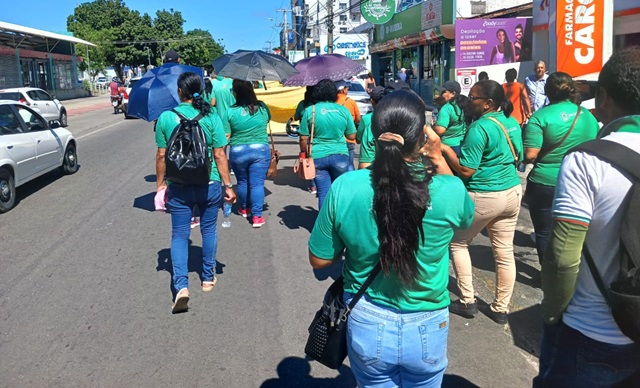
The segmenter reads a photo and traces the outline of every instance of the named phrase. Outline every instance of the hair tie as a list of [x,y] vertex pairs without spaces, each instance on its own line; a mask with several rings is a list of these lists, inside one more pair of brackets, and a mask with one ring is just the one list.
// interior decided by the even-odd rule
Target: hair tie
[[193,94],[193,98],[196,98],[200,96],[200,94],[196,92],[196,93]]
[[404,139],[401,135],[394,133],[390,132],[386,132],[381,134],[378,138],[379,141],[389,142],[393,142],[397,143],[401,146],[405,145],[404,144]]

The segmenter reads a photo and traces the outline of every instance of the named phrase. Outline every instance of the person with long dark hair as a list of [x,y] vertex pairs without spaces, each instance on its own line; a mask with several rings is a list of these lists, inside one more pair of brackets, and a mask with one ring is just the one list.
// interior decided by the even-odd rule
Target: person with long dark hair
[[300,152],[306,153],[312,125],[314,129],[311,156],[315,163],[316,175],[315,182],[317,187],[318,203],[318,209],[322,207],[325,198],[333,181],[349,170],[349,156],[345,138],[354,141],[356,137],[356,129],[352,115],[346,107],[336,103],[338,91],[335,83],[329,80],[322,80],[313,88],[313,105],[308,107],[304,110],[299,130]]
[[359,385],[440,387],[447,364],[446,352],[449,320],[447,308],[449,302],[448,282],[449,252],[448,245],[456,229],[469,227],[473,216],[473,205],[460,179],[451,175],[441,153],[433,153],[432,162],[446,170],[435,176],[422,164],[427,132],[424,103],[415,92],[400,90],[382,98],[372,116],[372,131],[377,140],[376,158],[370,167],[343,175],[334,182],[317,219],[309,240],[309,256],[311,265],[317,269],[327,267],[345,255],[343,270],[345,303],[349,303],[379,262],[382,269],[349,315],[347,340],[349,363]]
[[580,95],[571,76],[562,72],[557,72],[549,75],[545,87],[545,92],[549,100],[550,104],[535,112],[525,127],[524,136],[525,163],[535,163],[527,178],[527,186],[524,198],[528,205],[531,218],[534,227],[538,257],[541,264],[550,238],[553,226],[552,209],[556,183],[563,158],[567,151],[584,142],[595,138],[599,129],[598,121],[586,108],[580,107]]
[[265,224],[263,213],[264,200],[265,196],[264,185],[271,157],[267,127],[271,118],[270,112],[266,104],[258,100],[255,93],[251,82],[233,79],[232,90],[236,103],[227,109],[222,119],[225,131],[230,138],[230,164],[236,176],[239,202],[239,214],[246,218],[251,214],[253,227],[258,228]]
[[498,40],[498,44],[493,47],[490,60],[490,64],[498,64],[509,63],[514,62],[515,58],[515,48],[513,44],[510,40],[505,30],[501,28],[496,32],[496,36]]
[[158,147],[156,155],[156,169],[157,191],[168,190],[168,204],[171,209],[172,235],[171,244],[171,257],[173,268],[173,287],[175,294],[175,300],[172,307],[172,313],[188,311],[189,292],[188,287],[188,253],[191,218],[196,205],[200,212],[200,228],[202,236],[202,290],[207,292],[212,290],[217,281],[215,274],[217,242],[217,234],[216,223],[221,201],[234,202],[236,198],[230,178],[228,162],[223,148],[227,142],[223,127],[217,115],[211,111],[211,105],[202,98],[203,88],[202,79],[194,72],[185,72],[178,77],[177,87],[181,103],[174,109],[188,119],[193,119],[200,115],[199,123],[203,130],[210,150],[212,149],[213,158],[209,183],[193,185],[181,184],[165,180],[165,157],[167,145],[174,130],[178,128],[181,119],[174,111],[166,111],[161,114],[156,124],[156,142]]
[[456,171],[463,180],[475,204],[475,212],[473,224],[468,230],[457,232],[451,244],[452,257],[457,279],[457,284],[461,294],[460,299],[450,304],[450,312],[467,317],[473,317],[478,311],[472,280],[472,269],[469,246],[474,238],[482,229],[486,228],[490,239],[496,266],[496,295],[486,314],[496,322],[502,324],[507,323],[508,307],[515,282],[516,273],[513,242],[522,196],[522,188],[515,164],[523,159],[522,132],[519,124],[510,115],[513,109],[512,104],[506,97],[502,86],[495,81],[490,80],[477,82],[469,92],[470,112],[476,120],[470,126],[461,147],[459,158],[451,147],[443,144],[441,148],[452,169]]
[[460,145],[466,133],[468,126],[472,119],[464,114],[468,111],[469,101],[467,97],[461,94],[461,85],[456,81],[450,80],[443,83],[439,89],[441,92],[441,96],[446,102],[438,111],[437,119],[433,130],[441,137],[442,143],[449,146],[459,155],[460,149]]

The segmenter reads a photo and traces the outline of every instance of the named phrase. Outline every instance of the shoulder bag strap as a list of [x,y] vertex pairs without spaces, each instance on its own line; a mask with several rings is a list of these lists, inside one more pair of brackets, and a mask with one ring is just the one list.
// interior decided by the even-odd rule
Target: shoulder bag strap
[[517,164],[518,160],[518,157],[507,131],[503,124],[500,121],[493,117],[489,117],[487,118],[491,120],[498,124],[502,130],[510,148],[514,158],[514,160]]
[[596,284],[600,292],[604,298],[608,306],[611,307],[611,303],[609,294],[600,275],[598,270],[592,257],[587,247],[585,242],[582,252],[583,253],[591,273]]
[[275,145],[272,133],[272,130],[270,125],[270,121],[268,121],[268,128],[270,140],[271,150],[272,148],[272,153],[276,154],[275,153]]
[[310,137],[307,146],[307,157],[311,157],[312,144],[314,135],[315,119],[316,106],[314,104],[312,107],[312,121],[311,126]]
[[543,154],[538,156],[534,162],[534,167],[546,156],[550,154],[553,151],[561,146],[568,137],[574,128],[577,122],[577,120],[581,112],[581,108],[582,107],[578,106],[578,109],[572,124],[571,125],[569,129],[558,143],[557,143],[548,150],[543,153]]
[[358,291],[347,307],[346,311],[342,318],[344,320],[346,320],[348,316],[350,311],[354,308],[356,304],[359,300],[364,294],[367,289],[381,270],[381,263],[379,262],[372,270],[370,274],[367,279],[362,286]]

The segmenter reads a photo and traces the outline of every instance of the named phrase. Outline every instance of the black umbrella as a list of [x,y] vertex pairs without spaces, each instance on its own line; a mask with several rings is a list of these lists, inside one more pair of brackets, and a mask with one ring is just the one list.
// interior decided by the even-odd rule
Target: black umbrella
[[231,53],[225,54],[217,58],[212,62],[212,66],[215,72],[217,73],[225,66],[226,66],[231,59],[234,55],[250,51],[248,50],[238,50],[233,53]]
[[219,69],[213,64],[217,74],[225,77],[248,81],[281,81],[299,73],[284,57],[278,55],[270,54],[260,50],[252,51],[240,51],[232,54],[225,65],[222,61],[218,62],[224,66]]

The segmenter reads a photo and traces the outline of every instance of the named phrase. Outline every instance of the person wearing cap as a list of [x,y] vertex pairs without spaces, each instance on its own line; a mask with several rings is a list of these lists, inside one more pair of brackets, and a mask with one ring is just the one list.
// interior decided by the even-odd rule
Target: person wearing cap
[[[357,129],[356,136],[356,142],[360,144],[360,152],[358,169],[363,169],[369,167],[375,158],[376,148],[376,140],[372,132],[371,125],[371,121],[373,114],[373,110],[362,117],[362,119]],[[374,110],[376,106],[385,94],[385,88],[381,86],[374,86],[370,93],[372,106]]]
[[437,88],[441,93],[441,96],[446,102],[438,112],[437,120],[434,126],[434,130],[441,138],[442,143],[451,147],[458,156],[460,155],[460,145],[467,131],[470,121],[470,117],[466,117],[464,113],[469,105],[468,97],[461,95],[461,86],[456,80],[450,80],[445,82]]
[[[351,84],[349,81],[341,81],[336,82],[336,85],[338,92],[336,103],[340,104],[348,109],[353,119],[354,124],[357,128],[361,120],[361,115],[358,107],[356,102],[348,97],[348,90]],[[355,145],[355,140],[346,139],[347,143],[347,147],[349,152],[349,156],[350,170],[353,170],[354,161]]]
[[405,68],[401,68],[398,73],[398,80],[405,81],[406,83],[407,77],[406,70]]
[[173,49],[171,49],[165,54],[164,59],[164,63],[180,63],[180,59],[179,54]]

